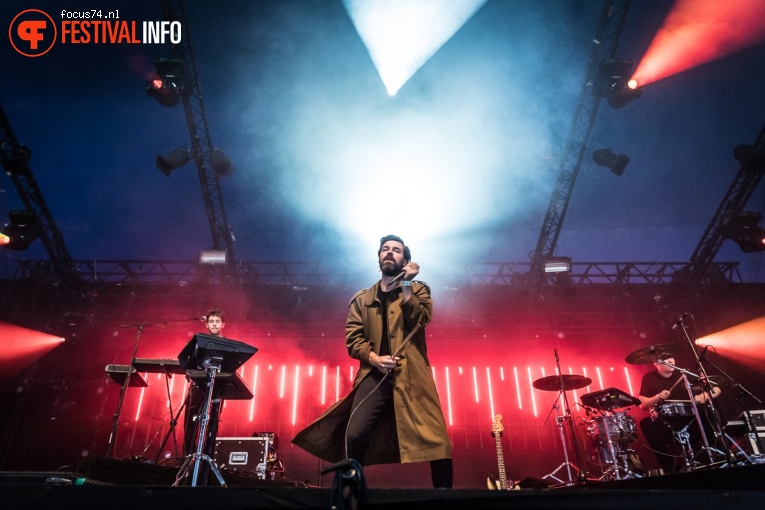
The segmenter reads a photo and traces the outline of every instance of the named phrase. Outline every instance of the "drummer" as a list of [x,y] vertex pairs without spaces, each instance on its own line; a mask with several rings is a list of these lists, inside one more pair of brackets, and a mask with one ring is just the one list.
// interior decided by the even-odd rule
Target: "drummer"
[[[655,370],[647,373],[643,376],[638,397],[641,403],[640,408],[651,412],[650,416],[641,420],[640,425],[643,434],[656,456],[658,461],[665,473],[674,473],[676,456],[674,454],[672,428],[663,420],[659,416],[656,408],[670,400],[684,401],[690,403],[687,389],[682,382],[682,373],[669,365],[675,365],[674,357],[669,356],[653,363]],[[713,387],[711,393],[701,393],[693,396],[697,404],[705,404],[709,398],[717,398],[722,391],[719,387]],[[688,430],[692,443],[701,440],[697,424],[693,421]]]

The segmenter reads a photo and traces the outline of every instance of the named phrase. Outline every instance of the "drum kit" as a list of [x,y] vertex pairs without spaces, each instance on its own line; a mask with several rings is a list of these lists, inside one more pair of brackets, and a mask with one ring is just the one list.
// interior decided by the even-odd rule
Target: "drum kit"
[[[596,481],[620,480],[645,476],[639,457],[629,445],[638,439],[635,419],[627,413],[640,404],[640,400],[617,388],[612,387],[582,395],[580,399],[588,418],[581,418],[588,446],[589,460],[601,470],[601,475]],[[561,399],[566,404],[565,392],[588,387],[592,381],[589,377],[571,374],[565,375],[561,374],[540,378],[533,382],[533,388],[546,391],[556,391],[560,393],[553,405],[564,450],[565,462],[543,478],[550,478],[565,484],[575,482],[571,474],[574,469],[580,482],[592,480],[588,474],[569,462],[563,424],[567,420],[571,426],[571,437],[578,462],[582,461],[568,405],[565,405],[565,416],[558,414],[558,403]],[[655,408],[652,417],[663,420],[671,429],[676,441],[682,448],[682,454],[688,469],[701,467],[694,458],[688,431],[689,427],[695,420],[703,430],[698,409],[693,399],[686,401],[666,401]],[[627,363],[637,365],[655,363],[663,363],[681,372],[683,376],[678,381],[684,381],[690,395],[693,389],[687,376],[701,380],[699,376],[665,361],[681,351],[681,344],[659,344],[634,351],[624,358]],[[725,452],[716,451],[707,444],[705,434],[701,434],[704,449],[725,456]],[[555,475],[566,466],[568,470],[568,481],[561,480]]]

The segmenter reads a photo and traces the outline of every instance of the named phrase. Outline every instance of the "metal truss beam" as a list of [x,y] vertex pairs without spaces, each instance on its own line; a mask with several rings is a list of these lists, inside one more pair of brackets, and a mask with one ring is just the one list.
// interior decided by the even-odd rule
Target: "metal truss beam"
[[181,43],[171,45],[173,58],[183,62],[185,73],[185,86],[182,96],[182,100],[191,140],[191,153],[197,169],[212,236],[213,249],[227,251],[227,265],[234,268],[234,251],[233,246],[234,238],[226,216],[222,192],[218,178],[209,164],[209,157],[214,149],[206,116],[201,87],[198,76],[183,0],[161,0],[164,18],[169,22],[180,21],[184,31]]
[[44,268],[48,274],[52,268],[53,273],[57,278],[65,280],[79,276],[74,269],[74,264],[64,242],[63,238],[43,197],[42,192],[32,172],[29,162],[31,151],[20,143],[17,139],[2,107],[0,107],[0,162],[13,183],[26,210],[33,214],[41,226],[40,238],[50,259],[50,263]]
[[[117,260],[74,261],[82,280],[89,283],[166,284],[190,285],[196,283],[216,283],[228,282],[214,267],[188,261],[150,260],[122,261]],[[673,275],[688,269],[688,262],[580,262],[573,264],[566,278],[555,278],[551,275],[551,281],[560,285],[635,284],[667,284],[673,282]],[[335,285],[342,280],[334,270],[315,264],[296,262],[265,261],[261,262],[238,262],[238,272],[241,284],[282,285],[297,287],[309,287]],[[449,284],[453,288],[464,286],[526,286],[525,276],[531,263],[497,262],[471,263],[462,267]],[[713,263],[716,272],[724,277],[724,282],[742,283],[737,262]],[[43,261],[22,260],[18,264],[16,278],[33,278],[39,274],[39,268]]]
[[725,232],[730,220],[741,213],[757,187],[765,173],[765,126],[763,126],[754,144],[750,146],[741,146],[744,150],[740,156],[742,159],[739,170],[721,202],[713,218],[707,227],[699,243],[692,254],[687,270],[678,274],[677,278],[690,283],[716,278],[718,274],[713,261],[726,238]]
[[614,57],[629,6],[629,0],[605,0],[588,60],[585,76],[566,144],[561,158],[559,171],[536,247],[532,256],[528,282],[537,285],[545,282],[543,270],[544,259],[554,255],[558,239],[576,180],[586,154],[589,139],[602,96],[594,90],[600,64],[603,59],[610,59]]

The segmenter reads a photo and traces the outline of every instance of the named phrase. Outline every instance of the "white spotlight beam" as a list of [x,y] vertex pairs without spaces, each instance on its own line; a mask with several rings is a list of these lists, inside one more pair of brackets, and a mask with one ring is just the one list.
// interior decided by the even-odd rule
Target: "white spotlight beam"
[[390,96],[395,95],[398,91],[421,66],[467,22],[475,12],[483,6],[487,0],[342,0],[344,5],[378,72]]

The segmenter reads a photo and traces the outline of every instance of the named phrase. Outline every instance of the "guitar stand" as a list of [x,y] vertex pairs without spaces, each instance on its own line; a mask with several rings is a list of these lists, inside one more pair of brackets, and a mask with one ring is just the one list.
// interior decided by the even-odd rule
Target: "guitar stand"
[[218,468],[214,462],[204,451],[210,418],[210,412],[212,404],[214,383],[216,374],[220,372],[221,368],[220,359],[217,365],[213,365],[210,360],[204,360],[204,369],[208,376],[207,383],[207,393],[205,403],[203,407],[203,412],[200,417],[200,422],[195,452],[187,456],[176,477],[173,487],[179,486],[181,481],[188,476],[189,470],[192,470],[191,486],[196,488],[200,469],[202,461],[206,462],[217,478],[222,488],[227,486]]

